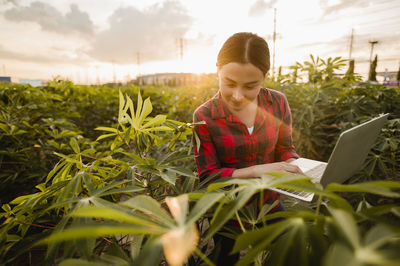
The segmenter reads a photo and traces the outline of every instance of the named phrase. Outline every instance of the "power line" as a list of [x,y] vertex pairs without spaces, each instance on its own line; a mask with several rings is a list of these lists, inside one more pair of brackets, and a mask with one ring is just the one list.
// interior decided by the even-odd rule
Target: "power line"
[[366,25],[378,25],[376,24],[383,25],[385,23],[392,23],[398,20],[400,20],[400,17],[398,16],[392,16],[394,17],[380,18],[376,20],[370,20],[367,22],[362,22],[357,24],[357,26],[364,27],[366,27]]

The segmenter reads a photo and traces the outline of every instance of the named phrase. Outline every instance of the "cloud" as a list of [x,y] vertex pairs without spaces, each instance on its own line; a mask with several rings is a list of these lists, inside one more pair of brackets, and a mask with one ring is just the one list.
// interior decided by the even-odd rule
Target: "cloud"
[[18,5],[18,0],[0,0],[0,6],[2,5],[6,5],[10,3],[10,4],[17,5]]
[[329,5],[329,0],[320,0],[320,3],[319,1],[320,6],[323,10],[323,16],[325,16],[336,13],[340,12],[340,11],[345,9],[352,8],[365,7],[369,5],[369,1],[367,0],[340,0],[338,4]]
[[250,16],[262,16],[265,12],[267,9],[272,8],[277,2],[277,0],[263,1],[265,0],[257,0],[250,8],[248,14]]
[[28,62],[42,64],[81,64],[87,62],[82,53],[80,57],[73,58],[63,53],[65,51],[56,51],[56,54],[48,55],[49,52],[47,52],[47,55],[36,53],[34,55],[16,52],[6,49],[0,44],[0,59],[5,60],[9,60],[20,61],[26,63]]
[[130,63],[136,63],[137,53],[140,53],[140,58],[142,63],[153,61],[160,61],[173,59],[177,58],[177,51],[178,49],[177,40],[183,37],[189,30],[192,24],[193,19],[187,14],[183,6],[178,2],[167,1],[161,4],[155,4],[142,11],[132,6],[126,7],[122,7],[114,11],[109,20],[110,28],[98,33],[92,47],[88,54],[97,60],[109,62],[113,61],[119,64]]
[[64,34],[77,33],[84,36],[92,36],[94,33],[94,26],[88,14],[79,10],[78,6],[74,4],[70,5],[70,10],[64,15],[51,5],[37,1],[31,3],[30,6],[17,6],[7,10],[4,13],[4,17],[10,21],[17,22],[23,22],[25,21],[37,23],[45,31],[54,32]]

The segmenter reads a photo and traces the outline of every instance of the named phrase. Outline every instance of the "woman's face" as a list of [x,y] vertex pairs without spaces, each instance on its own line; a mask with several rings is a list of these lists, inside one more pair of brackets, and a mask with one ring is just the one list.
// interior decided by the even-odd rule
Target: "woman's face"
[[264,79],[264,75],[260,69],[249,63],[244,64],[232,62],[223,66],[218,72],[220,93],[224,102],[231,111],[243,111],[250,103],[257,103],[257,97],[261,88]]

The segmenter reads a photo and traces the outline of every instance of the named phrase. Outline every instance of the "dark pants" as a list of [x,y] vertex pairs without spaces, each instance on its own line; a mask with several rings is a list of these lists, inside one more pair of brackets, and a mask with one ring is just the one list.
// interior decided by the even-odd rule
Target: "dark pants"
[[[239,253],[232,254],[228,254],[232,251],[235,241],[235,239],[232,239],[224,236],[217,233],[213,238],[215,243],[214,252],[213,252],[216,257],[212,258],[214,263],[218,266],[232,266],[237,263],[240,257]],[[285,211],[285,210],[284,206],[280,203],[279,203],[278,207],[272,212]],[[265,222],[268,224],[272,224],[279,221],[283,219],[284,218],[278,218]]]

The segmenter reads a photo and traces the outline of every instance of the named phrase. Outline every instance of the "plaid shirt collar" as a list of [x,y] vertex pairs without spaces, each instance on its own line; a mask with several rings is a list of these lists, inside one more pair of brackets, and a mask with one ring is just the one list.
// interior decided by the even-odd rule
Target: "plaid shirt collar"
[[[220,93],[218,90],[218,93],[212,98],[211,113],[211,118],[215,120],[215,119],[226,118],[231,122],[241,122],[231,113],[226,105],[223,101]],[[262,105],[266,106],[270,104],[272,104],[272,98],[271,94],[269,90],[265,88],[261,88],[260,92],[257,97],[258,97],[258,106]],[[266,116],[265,112],[263,112],[257,111],[256,122],[257,123],[262,123],[266,117]],[[258,108],[258,110],[266,110],[263,108]],[[265,93],[262,93],[264,89]]]

